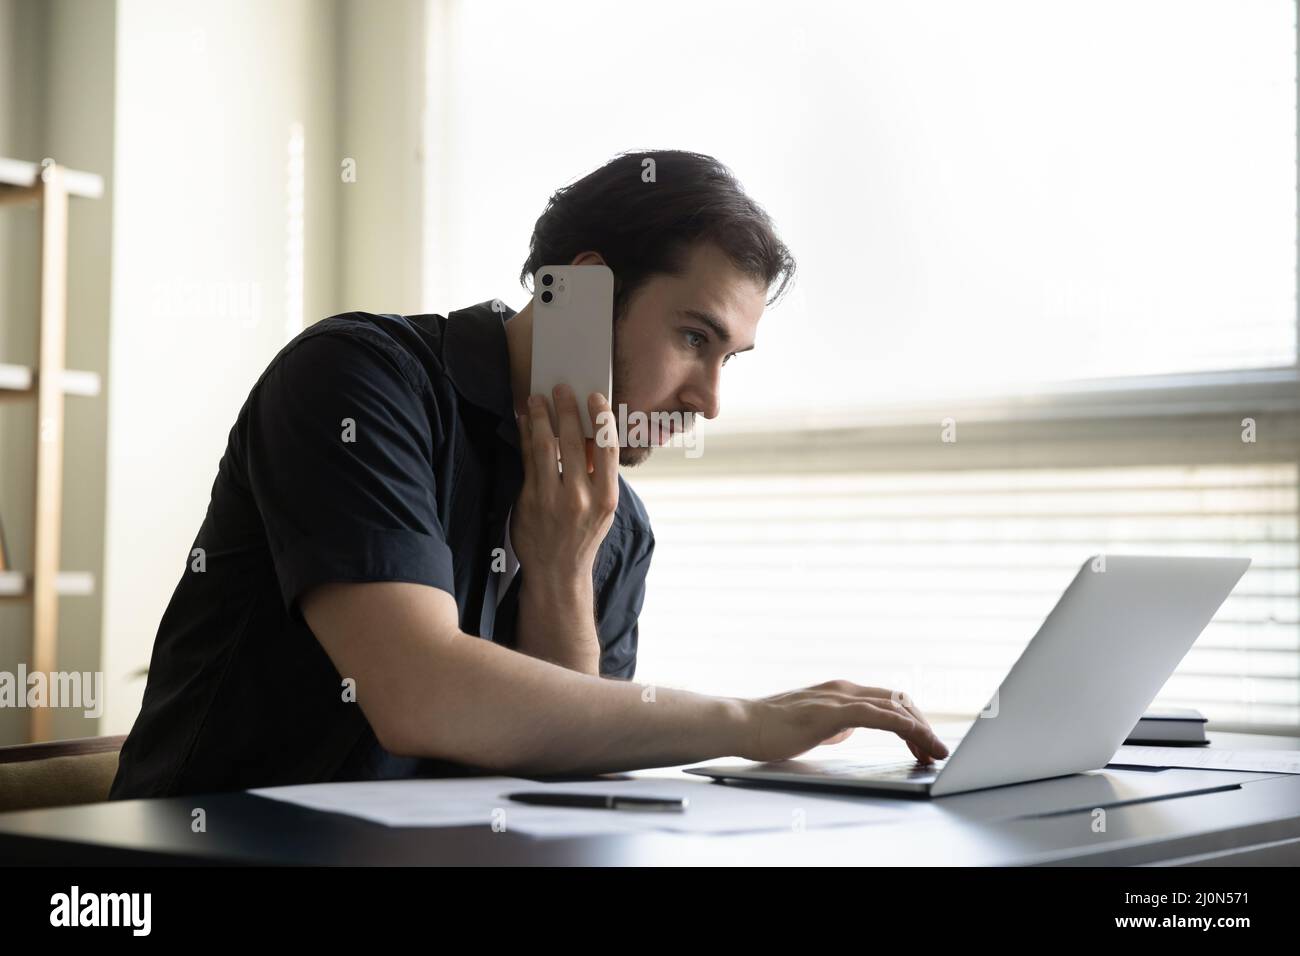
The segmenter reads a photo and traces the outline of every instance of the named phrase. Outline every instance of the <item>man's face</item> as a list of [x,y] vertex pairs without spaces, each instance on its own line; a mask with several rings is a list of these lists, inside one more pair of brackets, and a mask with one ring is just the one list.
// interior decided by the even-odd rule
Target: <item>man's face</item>
[[[697,243],[688,254],[682,276],[656,275],[647,280],[632,296],[614,328],[613,409],[618,417],[620,403],[626,404],[628,415],[640,411],[650,418],[655,413],[691,413],[712,419],[720,413],[721,369],[733,354],[753,348],[757,324],[764,309],[767,290],[761,282],[741,273],[716,246]],[[653,446],[620,448],[619,464],[634,467],[649,458]],[[660,445],[671,436],[660,434]]]

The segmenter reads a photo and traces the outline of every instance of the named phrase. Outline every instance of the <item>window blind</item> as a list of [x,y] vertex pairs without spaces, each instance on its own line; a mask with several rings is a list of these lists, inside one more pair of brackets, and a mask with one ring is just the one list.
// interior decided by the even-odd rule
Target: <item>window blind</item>
[[[941,455],[936,443],[882,445],[880,437],[803,437],[804,443],[825,446],[820,459],[774,440],[764,451],[706,450],[707,470],[693,475],[692,461],[671,461],[627,476],[649,509],[657,541],[642,618],[637,680],[737,696],[768,694],[837,678],[905,690],[927,711],[971,718],[985,704],[1086,557],[1095,553],[1250,556],[1254,562],[1153,704],[1197,707],[1217,728],[1300,728],[1300,539],[1297,532],[1298,468],[1294,440],[1278,441],[1242,461],[1195,461],[1238,453],[1226,443],[1175,443],[1172,456],[1130,432],[1128,440],[1063,440],[1072,453],[1021,442],[973,442],[941,467],[905,467],[920,447]],[[1138,464],[1143,447],[1169,460]],[[797,462],[811,460],[818,470],[798,470]],[[983,464],[961,468],[963,456]],[[987,467],[1000,456],[1008,466]]]

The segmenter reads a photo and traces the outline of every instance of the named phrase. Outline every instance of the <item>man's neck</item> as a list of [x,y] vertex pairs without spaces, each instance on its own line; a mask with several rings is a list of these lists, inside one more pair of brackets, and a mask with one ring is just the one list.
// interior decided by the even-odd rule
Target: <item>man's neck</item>
[[531,374],[532,326],[533,316],[531,298],[527,305],[504,323],[509,356],[510,378],[514,411],[516,415],[524,415],[527,409],[527,399],[530,393]]

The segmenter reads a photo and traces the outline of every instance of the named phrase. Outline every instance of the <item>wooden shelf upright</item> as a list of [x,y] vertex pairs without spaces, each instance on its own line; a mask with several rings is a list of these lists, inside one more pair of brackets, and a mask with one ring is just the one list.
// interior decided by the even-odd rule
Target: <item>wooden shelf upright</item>
[[[101,176],[69,169],[49,160],[39,163],[0,158],[0,205],[35,202],[41,208],[38,353],[35,367],[0,364],[0,400],[36,400],[37,436],[34,458],[33,565],[29,573],[8,569],[0,570],[0,600],[32,603],[31,672],[52,673],[57,667],[58,599],[61,594],[87,594],[95,587],[90,574],[59,572],[63,479],[64,395],[98,395],[100,386],[98,374],[66,370],[68,211],[70,197],[101,198],[104,186]],[[28,736],[31,742],[46,742],[52,733],[52,711],[49,707],[32,708]]]

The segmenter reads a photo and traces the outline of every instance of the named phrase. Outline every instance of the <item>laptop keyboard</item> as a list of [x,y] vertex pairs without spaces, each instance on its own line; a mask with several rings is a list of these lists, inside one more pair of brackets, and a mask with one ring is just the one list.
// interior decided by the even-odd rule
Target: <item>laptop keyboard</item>
[[818,771],[831,776],[863,776],[882,777],[892,779],[907,779],[919,776],[930,776],[941,770],[946,760],[937,760],[929,765],[920,765],[914,759],[882,762],[877,761],[857,763],[849,761],[818,765]]

